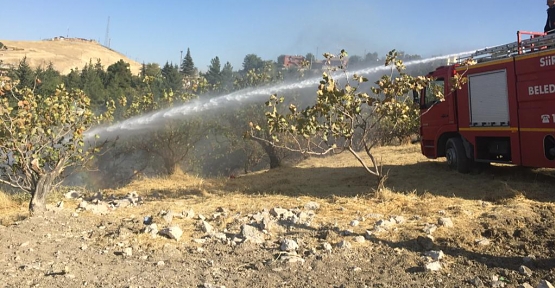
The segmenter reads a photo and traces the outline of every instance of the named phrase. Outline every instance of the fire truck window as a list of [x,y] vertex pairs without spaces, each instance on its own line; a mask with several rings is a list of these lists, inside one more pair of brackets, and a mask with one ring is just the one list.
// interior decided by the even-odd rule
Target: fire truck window
[[444,83],[443,79],[439,79],[437,80],[429,83],[429,85],[426,89],[425,100],[425,107],[429,107],[439,101],[439,100],[436,93],[440,93],[443,94],[444,92]]

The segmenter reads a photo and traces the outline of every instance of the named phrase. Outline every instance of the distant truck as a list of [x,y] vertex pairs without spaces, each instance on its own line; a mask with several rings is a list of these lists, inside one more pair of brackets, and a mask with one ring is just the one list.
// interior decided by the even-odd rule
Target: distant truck
[[[545,33],[517,31],[517,42],[479,50],[466,58],[475,60],[473,65],[463,65],[461,61],[455,64],[439,67],[428,75],[435,79],[428,88],[414,93],[414,101],[420,104],[420,142],[422,154],[431,159],[446,157],[448,166],[462,173],[468,173],[474,166],[483,163],[504,163],[529,167],[555,168],[555,34],[547,35]],[[460,88],[451,92],[450,79],[455,73],[464,74],[469,81]],[[432,84],[444,91],[445,99],[440,102],[432,92]]]

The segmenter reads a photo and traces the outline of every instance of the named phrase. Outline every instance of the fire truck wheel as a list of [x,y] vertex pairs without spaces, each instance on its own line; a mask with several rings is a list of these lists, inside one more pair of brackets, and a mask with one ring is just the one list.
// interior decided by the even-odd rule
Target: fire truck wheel
[[470,159],[467,158],[464,147],[460,138],[449,138],[446,144],[446,149],[445,153],[447,161],[447,163],[451,169],[456,170],[461,173],[468,173],[470,169]]

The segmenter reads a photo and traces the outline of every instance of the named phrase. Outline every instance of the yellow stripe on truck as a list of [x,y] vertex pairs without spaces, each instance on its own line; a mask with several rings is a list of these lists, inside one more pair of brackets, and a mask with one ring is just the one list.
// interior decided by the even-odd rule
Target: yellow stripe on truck
[[551,133],[555,132],[555,128],[527,128],[509,127],[479,127],[473,128],[475,127],[471,127],[467,128],[459,128],[459,131],[463,131],[484,132],[498,131],[502,132],[504,131],[519,132],[517,131],[524,132],[544,132]]

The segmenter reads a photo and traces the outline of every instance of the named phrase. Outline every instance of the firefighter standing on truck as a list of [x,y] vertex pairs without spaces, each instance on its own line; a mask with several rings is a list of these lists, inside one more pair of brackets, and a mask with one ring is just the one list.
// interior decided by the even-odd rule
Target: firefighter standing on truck
[[547,0],[546,4],[550,7],[547,10],[547,20],[544,28],[544,32],[548,34],[554,33],[555,31],[555,0]]

